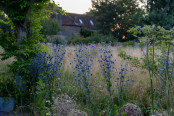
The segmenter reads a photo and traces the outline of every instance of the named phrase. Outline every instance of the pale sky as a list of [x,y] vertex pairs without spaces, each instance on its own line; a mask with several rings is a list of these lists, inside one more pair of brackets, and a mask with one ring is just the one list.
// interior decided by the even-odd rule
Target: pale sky
[[74,13],[82,14],[90,10],[87,9],[91,8],[91,0],[54,0],[57,5],[58,3],[60,7],[63,7],[61,8],[67,12]]

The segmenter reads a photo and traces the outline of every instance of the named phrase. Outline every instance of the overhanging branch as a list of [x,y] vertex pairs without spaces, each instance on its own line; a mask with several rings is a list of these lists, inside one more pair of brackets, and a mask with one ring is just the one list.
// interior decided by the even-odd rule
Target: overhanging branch
[[5,14],[8,14],[7,10],[8,8],[4,6],[0,5],[0,9],[3,11],[4,11]]
[[163,10],[163,14],[164,13],[166,12],[168,7],[170,6],[168,5],[172,2],[169,0],[165,6]]

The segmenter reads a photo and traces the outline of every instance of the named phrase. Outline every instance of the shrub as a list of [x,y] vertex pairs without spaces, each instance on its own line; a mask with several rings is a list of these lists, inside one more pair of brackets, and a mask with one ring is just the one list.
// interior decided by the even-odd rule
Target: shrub
[[[174,99],[172,98],[173,92],[171,95],[171,91],[173,88],[173,65],[174,61],[172,57],[171,56],[173,53],[173,33],[174,29],[168,30],[167,30],[162,27],[153,25],[151,26],[147,26],[147,25],[143,27],[138,26],[129,30],[129,32],[133,33],[133,35],[137,37],[139,33],[144,35],[139,37],[143,43],[141,43],[141,47],[145,45],[146,45],[146,51],[141,59],[140,63],[144,69],[148,70],[150,83],[150,87],[151,101],[150,113],[154,114],[155,113],[157,108],[162,107],[168,110],[169,111],[167,111],[169,115],[174,112],[169,109],[173,109],[173,103],[171,99]],[[158,82],[159,80],[159,84],[157,88],[154,87],[156,87],[154,81]],[[155,102],[158,100],[158,103]],[[165,100],[165,102],[161,101]],[[159,53],[155,52],[158,51]]]
[[108,36],[97,33],[92,34],[91,36],[84,38],[81,37],[76,35],[71,37],[68,41],[68,44],[74,44],[72,45],[81,44],[86,44],[87,45],[89,43],[94,43],[94,44],[98,43],[102,43],[103,42],[108,44],[111,43],[113,45],[116,41],[116,39],[112,36]]
[[96,34],[98,33],[92,35],[92,36],[85,38],[85,44],[90,43],[101,43],[101,42],[103,38],[101,34]]
[[83,39],[82,41],[83,38],[77,35],[72,36],[68,41],[68,44],[74,44],[72,45],[78,44],[82,44]]
[[1,92],[0,97],[11,97],[15,96],[16,92],[16,87],[14,85],[14,80],[11,78],[5,76],[7,75],[0,74],[0,94]]
[[52,43],[57,45],[60,44],[66,44],[67,42],[67,41],[58,37],[56,38],[48,37],[50,38],[47,37],[46,43]]
[[130,46],[134,47],[135,46],[135,42],[133,41],[128,41],[124,42],[123,46],[126,47],[126,46]]
[[141,40],[139,43],[139,47],[142,49],[147,45],[143,42]]
[[80,32],[80,34],[86,38],[87,37],[91,36],[94,32],[88,29],[81,29]]
[[41,21],[42,25],[41,33],[46,36],[47,35],[53,35],[57,34],[57,33],[60,29],[58,25],[58,21],[54,18],[49,18],[45,19]]

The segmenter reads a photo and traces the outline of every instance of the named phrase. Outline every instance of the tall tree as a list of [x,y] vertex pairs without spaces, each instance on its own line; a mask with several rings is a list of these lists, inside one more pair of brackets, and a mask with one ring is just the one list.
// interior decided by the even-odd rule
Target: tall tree
[[135,25],[140,25],[141,21],[141,20],[143,17],[143,10],[139,8],[139,3],[136,1],[138,0],[102,0],[98,1],[93,1],[93,7],[92,11],[91,11],[96,18],[97,25],[96,23],[97,28],[103,33],[106,34],[113,34],[118,37],[120,41],[126,40],[131,38],[131,36],[127,31],[129,28]]
[[174,0],[147,0],[147,4],[146,6],[147,12],[148,14],[146,18],[147,18],[146,23],[149,24],[154,24],[158,26],[158,25],[163,27],[167,29],[172,29],[170,28],[174,27]]
[[29,31],[30,29],[30,25],[31,21],[29,19],[30,16],[35,9],[35,11],[39,11],[41,10],[47,6],[51,3],[50,0],[16,0],[1,0],[0,3],[0,9],[4,11],[5,13],[13,23],[14,24],[17,31],[17,34],[18,42],[21,42],[18,40],[22,40],[22,37],[29,37],[30,35]]
[[[53,10],[57,7],[55,3],[50,0],[17,0],[19,1],[13,0],[1,0],[0,3],[0,9],[4,12],[10,23],[9,23],[13,29],[13,33],[10,34],[13,35],[13,39],[11,35],[10,38],[10,42],[8,37],[9,33],[7,34],[0,33],[0,42],[1,46],[5,48],[5,54],[3,54],[3,58],[5,59],[14,56],[17,58],[17,62],[13,62],[16,67],[15,69],[17,69],[17,64],[19,69],[19,67],[20,67],[20,70],[27,68],[27,66],[23,69],[24,64],[28,64],[31,59],[35,56],[35,51],[38,51],[40,47],[34,47],[35,44],[38,44],[41,39],[43,39],[43,35],[40,34],[41,26],[41,22],[39,21],[43,18],[47,17],[51,14],[52,9]],[[18,75],[25,75],[25,71],[20,71],[20,73],[18,69]],[[3,42],[3,38],[5,41],[5,37],[7,43]],[[14,48],[14,45],[16,49],[11,49],[9,48]],[[51,10],[46,10],[50,8]],[[22,66],[18,66],[21,64]],[[13,71],[15,72],[14,68]]]
[[[50,0],[0,0],[0,14],[3,14],[4,18],[8,21],[3,20],[12,26],[10,31],[3,28],[0,29],[0,44],[4,49],[5,53],[0,55],[3,55],[3,59],[6,59],[12,56],[13,56],[18,60],[16,61],[15,61],[11,64],[10,69],[13,73],[14,75],[12,76],[22,77],[22,79],[26,86],[26,91],[24,92],[23,93],[25,100],[28,99],[28,103],[31,103],[34,97],[30,94],[35,92],[35,88],[37,84],[37,79],[31,76],[29,70],[28,71],[28,66],[32,60],[32,59],[36,57],[36,52],[41,50],[43,48],[41,43],[40,45],[40,40],[44,38],[40,31],[42,27],[40,21],[45,18],[50,16],[51,12],[55,9],[56,11],[57,6],[55,3]],[[7,32],[2,32],[2,30],[4,30]]]

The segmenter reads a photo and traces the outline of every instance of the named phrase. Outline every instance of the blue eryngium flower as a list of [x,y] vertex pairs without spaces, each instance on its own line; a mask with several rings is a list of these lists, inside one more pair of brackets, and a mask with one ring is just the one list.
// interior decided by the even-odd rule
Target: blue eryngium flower
[[[104,47],[100,49],[100,58],[98,60],[100,64],[100,66],[102,70],[105,81],[107,85],[107,89],[109,94],[110,100],[110,108],[112,109],[114,104],[113,101],[112,94],[113,96],[112,89],[113,89],[112,86],[113,82],[112,82],[115,75],[116,77],[114,83],[117,85],[117,90],[119,98],[118,98],[121,104],[122,101],[122,98],[123,98],[122,94],[123,89],[125,89],[129,82],[130,83],[134,81],[132,77],[132,74],[133,70],[131,67],[130,73],[131,73],[128,79],[127,76],[126,78],[128,70],[128,69],[127,65],[128,66],[127,62],[124,66],[123,63],[120,68],[116,68],[115,66],[116,58],[114,61],[113,56],[111,49],[108,47],[104,46]],[[115,71],[118,70],[118,75],[116,76]],[[120,97],[122,97],[121,100],[120,101]]]
[[32,76],[35,77],[35,80],[32,80],[36,82],[40,79],[45,83],[45,87],[49,87],[48,88],[54,84],[56,84],[55,81],[59,79],[61,76],[60,69],[62,65],[62,63],[65,53],[65,46],[61,45],[53,45],[51,46],[53,50],[53,51],[52,55],[47,53],[47,52],[42,51],[40,52],[36,52],[37,57],[34,59],[32,61],[29,66],[29,71]]
[[16,87],[17,88],[22,92],[26,90],[26,85],[25,80],[24,82],[21,76],[15,76],[15,83],[14,83]]
[[94,107],[92,101],[91,93],[90,91],[90,87],[92,83],[92,78],[91,78],[92,76],[91,69],[93,61],[93,58],[91,54],[90,55],[90,51],[89,47],[82,46],[78,46],[75,51],[76,58],[75,56],[74,60],[75,64],[76,64],[74,70],[73,75],[74,73],[75,79],[75,81],[76,85],[81,93],[83,98],[82,99],[88,100],[88,101],[91,105],[91,109],[93,109],[93,113],[95,114]]
[[159,61],[158,68],[157,67],[160,79],[160,84],[159,82],[160,86],[159,97],[161,99],[159,99],[161,102],[159,103],[162,103],[162,100],[160,100],[163,98],[160,96],[165,96],[167,91],[169,97],[169,99],[171,95],[172,97],[173,92],[170,92],[173,90],[174,86],[173,87],[174,73],[174,64],[173,66],[174,61],[174,57],[169,57],[168,58],[167,53],[164,53],[162,57]]
[[75,64],[76,64],[74,68],[74,72],[73,73],[75,77],[75,81],[76,85],[79,89],[79,91],[81,91],[84,96],[88,90],[90,90],[89,88],[91,84],[92,75],[91,71],[93,60],[93,58],[91,54],[90,55],[90,51],[89,47],[81,46],[79,46],[75,49],[77,50],[74,50],[76,58],[75,56],[74,60]]
[[113,69],[114,71],[114,66],[115,62],[112,58],[112,54],[110,49],[108,48],[101,48],[100,51],[100,58],[98,60],[103,73],[104,77],[106,81],[110,80],[114,73],[114,72]]
[[110,47],[103,47],[105,48],[101,48],[100,51],[100,58],[98,60],[104,76],[105,81],[107,85],[107,92],[108,90],[110,100],[109,105],[109,110],[112,110],[114,105],[114,103],[112,95],[112,80],[111,80],[113,76],[114,72],[114,65],[115,63],[113,59],[112,58],[112,54],[110,49],[108,48]]
[[89,47],[92,43],[88,43]]

